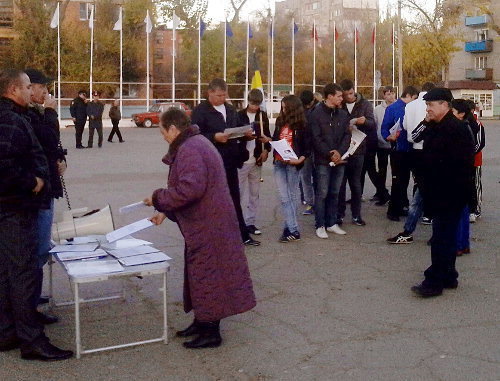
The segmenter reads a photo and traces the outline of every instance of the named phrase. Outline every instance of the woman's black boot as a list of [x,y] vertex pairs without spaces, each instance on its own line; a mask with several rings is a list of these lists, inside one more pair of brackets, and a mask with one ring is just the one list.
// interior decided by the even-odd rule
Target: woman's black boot
[[219,327],[220,319],[219,321],[207,322],[197,322],[200,330],[198,337],[191,341],[183,343],[184,347],[192,349],[199,348],[211,348],[220,346],[222,342],[222,339],[220,335],[220,331]]
[[187,337],[195,335],[200,333],[200,331],[199,322],[195,319],[194,319],[190,326],[183,330],[179,331],[176,332],[176,336],[179,337]]

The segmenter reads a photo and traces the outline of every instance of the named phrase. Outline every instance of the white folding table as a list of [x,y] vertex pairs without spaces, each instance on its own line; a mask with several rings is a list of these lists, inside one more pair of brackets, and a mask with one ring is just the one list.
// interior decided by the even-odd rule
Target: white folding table
[[[54,256],[68,275],[74,291],[74,301],[58,304],[53,301],[52,278],[52,267],[50,267],[50,290],[51,304],[54,306],[74,304],[75,308],[75,333],[76,355],[78,360],[82,354],[87,354],[115,349],[128,347],[164,341],[166,345],[168,342],[167,329],[168,331],[167,319],[167,276],[170,266],[168,262],[161,262],[150,264],[124,267],[124,271],[81,276],[75,276],[69,273],[65,262],[58,260],[57,254]],[[79,285],[84,284],[98,282],[135,276],[148,276],[150,275],[162,275],[162,288],[159,290],[163,292],[163,333],[161,337],[152,339],[105,347],[84,350],[81,341],[80,310],[80,304],[87,302],[106,300],[119,298],[121,296],[111,296],[99,298],[87,299],[87,300],[80,298],[79,291]]]

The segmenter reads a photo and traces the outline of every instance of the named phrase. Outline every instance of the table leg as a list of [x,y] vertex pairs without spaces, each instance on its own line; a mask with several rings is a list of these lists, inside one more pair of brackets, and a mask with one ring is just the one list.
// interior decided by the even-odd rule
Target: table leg
[[49,254],[49,258],[48,262],[49,268],[49,305],[51,309],[55,307],[55,303],[53,295],[53,266],[54,262],[53,258],[51,254]]
[[168,332],[167,311],[167,271],[165,271],[163,275],[163,306],[164,322],[163,331],[164,343],[168,345]]
[[74,283],[74,291],[75,313],[75,326],[76,354],[76,358],[80,360],[81,354],[81,344],[80,321],[80,305],[78,283]]

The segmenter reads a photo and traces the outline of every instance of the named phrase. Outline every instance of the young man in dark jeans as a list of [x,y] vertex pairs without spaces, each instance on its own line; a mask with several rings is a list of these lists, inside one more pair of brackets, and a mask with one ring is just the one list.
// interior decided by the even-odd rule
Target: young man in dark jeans
[[118,126],[121,119],[120,104],[119,100],[114,100],[113,105],[110,109],[109,114],[112,124],[112,129],[108,138],[108,142],[112,142],[113,137],[115,133],[119,139],[119,143],[123,143],[124,141]]

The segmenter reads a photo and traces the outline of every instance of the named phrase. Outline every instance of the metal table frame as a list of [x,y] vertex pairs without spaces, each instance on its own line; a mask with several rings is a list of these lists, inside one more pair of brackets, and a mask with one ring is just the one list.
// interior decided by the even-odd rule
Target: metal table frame
[[[68,273],[64,262],[58,261],[68,276],[73,288],[74,302],[65,302],[57,304],[54,300],[53,294],[52,266],[54,262],[51,258],[49,269],[50,275],[49,279],[50,299],[51,306],[75,305],[75,334],[76,358],[80,359],[81,355],[104,351],[158,342],[163,342],[168,345],[167,303],[167,273],[171,267],[167,262],[163,262],[136,266],[124,267],[124,271],[111,273],[81,276],[73,276]],[[81,303],[115,299],[123,297],[123,295],[102,297],[101,298],[83,299],[80,296],[79,285],[84,284],[104,281],[114,279],[124,278],[132,276],[148,276],[151,275],[162,275],[162,286],[160,290],[163,294],[163,333],[161,337],[152,339],[116,345],[92,349],[84,350],[81,341],[81,331],[80,308]]]

